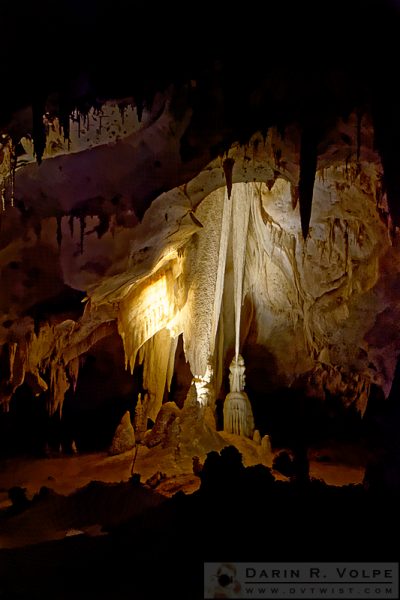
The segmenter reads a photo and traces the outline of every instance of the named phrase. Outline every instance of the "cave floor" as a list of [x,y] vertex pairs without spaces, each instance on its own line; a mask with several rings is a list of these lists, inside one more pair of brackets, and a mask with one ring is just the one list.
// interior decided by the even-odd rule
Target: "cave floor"
[[[28,498],[32,498],[43,485],[60,494],[67,495],[86,485],[91,481],[100,481],[106,483],[115,483],[129,480],[135,451],[129,451],[120,455],[110,456],[104,452],[87,453],[72,455],[61,454],[42,458],[22,457],[6,459],[0,462],[0,510],[9,504],[7,489],[16,486],[26,488]],[[166,496],[172,496],[179,488],[187,494],[198,489],[199,479],[192,474],[192,457],[178,456],[168,448],[157,447],[150,449],[144,446],[139,446],[133,471],[141,474],[141,481],[145,482],[158,472],[165,474],[166,478],[157,487],[157,491]],[[339,444],[309,450],[310,476],[321,479],[329,485],[337,486],[362,483],[365,469],[365,457],[359,447]],[[271,468],[273,458],[281,449],[274,450],[269,456],[260,454],[257,445],[251,441],[234,435],[220,432],[228,444],[235,445],[242,454],[245,467],[261,463]],[[287,479],[276,471],[272,471],[276,478]]]
[[[47,458],[21,458],[7,459],[0,464],[0,514],[11,505],[7,491],[14,486],[25,488],[27,497],[31,499],[44,487],[54,492],[57,502],[52,501],[47,507],[42,504],[40,510],[32,508],[20,515],[5,519],[0,536],[0,548],[11,548],[57,539],[83,532],[92,536],[102,535],[101,527],[94,517],[87,522],[85,527],[71,527],[71,524],[82,523],[79,504],[68,505],[61,510],[57,503],[63,502],[58,498],[72,495],[94,481],[103,484],[126,484],[130,479],[134,452],[130,451],[120,455],[110,456],[101,452],[68,456],[63,455]],[[189,494],[199,489],[200,480],[192,471],[192,457],[179,456],[168,448],[157,447],[150,449],[140,445],[133,470],[140,474],[142,483],[148,482],[149,497],[133,497],[138,511],[143,510],[154,502],[160,502],[180,491]],[[309,451],[311,477],[321,479],[330,485],[337,486],[362,483],[364,469],[362,452],[344,445],[337,445]],[[276,450],[268,455],[260,452],[260,446],[247,439],[223,433],[226,442],[237,446],[243,457],[243,461],[246,466],[262,463],[270,468]],[[286,480],[284,476],[273,470],[274,478]],[[104,504],[104,498],[100,494],[99,501]],[[157,478],[157,473],[164,476]],[[132,491],[127,487],[128,494]]]

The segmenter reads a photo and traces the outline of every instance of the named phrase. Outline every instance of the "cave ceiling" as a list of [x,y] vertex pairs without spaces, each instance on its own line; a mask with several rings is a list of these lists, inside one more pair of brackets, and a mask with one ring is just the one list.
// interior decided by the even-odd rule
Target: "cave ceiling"
[[[8,5],[1,8],[3,58],[0,67],[4,91],[0,103],[1,147],[0,183],[2,202],[0,244],[1,290],[0,343],[6,376],[0,384],[1,400],[5,406],[26,376],[35,390],[52,389],[51,411],[61,406],[65,391],[77,379],[79,357],[117,326],[124,343],[127,364],[132,370],[137,359],[160,365],[158,376],[148,374],[148,385],[152,390],[152,416],[157,414],[179,334],[184,336],[186,353],[194,375],[204,376],[208,367],[204,347],[225,356],[233,344],[229,298],[233,238],[227,233],[226,273],[221,276],[217,267],[227,199],[248,206],[247,269],[244,281],[244,341],[265,346],[277,362],[281,385],[314,368],[314,378],[308,382],[314,393],[327,373],[341,391],[351,388],[362,412],[371,381],[389,391],[400,346],[397,324],[400,308],[397,291],[400,269],[397,230],[400,225],[400,118],[395,69],[400,11],[396,2],[270,3],[262,18],[255,8],[194,7],[190,16],[168,5],[156,9],[142,4],[129,11],[125,2],[68,1]],[[211,280],[214,291],[207,300],[215,305],[211,316],[202,313],[195,291],[207,297]],[[215,297],[222,276],[225,291],[217,311]],[[222,378],[220,357],[213,366],[218,380]],[[202,340],[199,349],[190,337]]]

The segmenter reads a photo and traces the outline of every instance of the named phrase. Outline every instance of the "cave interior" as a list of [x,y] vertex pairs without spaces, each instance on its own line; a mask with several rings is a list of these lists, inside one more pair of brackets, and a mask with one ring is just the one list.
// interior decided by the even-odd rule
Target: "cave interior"
[[[88,589],[99,597],[128,597],[129,562],[125,555],[113,564],[113,551],[141,541],[135,551],[138,597],[153,598],[145,579],[151,576],[150,555],[167,534],[185,541],[191,523],[193,564],[180,580],[183,597],[197,598],[199,562],[216,557],[207,532],[220,532],[220,548],[234,560],[255,556],[245,541],[248,529],[269,537],[274,555],[286,560],[288,546],[299,561],[309,534],[326,560],[331,558],[329,536],[349,536],[349,560],[377,558],[365,541],[369,530],[386,559],[383,529],[394,532],[395,507],[400,489],[399,403],[400,305],[400,99],[396,81],[400,8],[397,0],[339,0],[333,4],[285,1],[271,4],[260,27],[255,8],[193,7],[192,18],[178,7],[136,5],[132,15],[125,2],[67,1],[41,2],[0,7],[4,56],[0,68],[4,89],[0,103],[0,510],[3,589],[13,597],[88,598]],[[59,558],[43,588],[38,585],[40,571],[28,567],[24,583],[18,584],[18,565],[27,565],[21,547],[40,554],[43,568],[53,552]],[[52,586],[61,572],[84,573],[78,557],[91,555],[79,594],[68,581],[53,595]],[[171,558],[158,549],[156,561],[164,578],[184,546],[178,542]],[[95,578],[97,565],[113,565],[115,577]],[[236,537],[225,523],[236,521]],[[376,510],[386,527],[370,516]]]

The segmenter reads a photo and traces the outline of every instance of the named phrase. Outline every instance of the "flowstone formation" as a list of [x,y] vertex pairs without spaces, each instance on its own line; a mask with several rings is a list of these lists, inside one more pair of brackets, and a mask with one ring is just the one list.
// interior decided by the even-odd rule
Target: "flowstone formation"
[[[391,221],[382,182],[382,166],[373,146],[373,129],[365,116],[361,138],[354,137],[358,119],[353,115],[347,122],[339,121],[322,145],[318,158],[309,228],[305,238],[299,203],[300,162],[298,129],[289,130],[284,138],[272,127],[266,138],[257,133],[247,146],[233,145],[227,156],[216,159],[185,184],[159,195],[148,208],[141,222],[121,209],[119,222],[112,214],[107,225],[99,216],[82,216],[84,235],[69,225],[77,219],[72,205],[70,215],[57,219],[44,212],[38,229],[35,214],[9,206],[3,216],[2,278],[6,285],[2,300],[3,317],[0,326],[2,377],[0,384],[0,400],[6,409],[18,389],[25,383],[52,413],[61,412],[65,396],[75,393],[83,360],[90,349],[118,331],[123,343],[126,366],[134,375],[140,371],[140,437],[144,437],[148,419],[155,423],[163,405],[174,400],[177,380],[185,369],[186,387],[179,392],[184,399],[191,382],[195,385],[197,402],[214,413],[228,391],[228,369],[233,356],[238,368],[240,354],[247,362],[247,415],[255,389],[259,396],[303,381],[303,394],[323,398],[333,392],[364,413],[371,384],[379,385],[387,395],[392,381],[400,340],[396,324],[399,311],[396,283],[400,273],[400,257],[396,237],[391,237]],[[53,194],[54,184],[31,164],[16,172],[16,190],[29,190],[34,183],[32,199]],[[79,162],[76,154],[45,159],[46,171],[67,164],[72,177]],[[252,438],[253,425],[244,415],[228,427]],[[132,134],[129,144],[151,139],[151,125]],[[100,146],[91,149],[103,166],[106,159]],[[157,125],[171,123],[171,114],[165,109]],[[62,192],[64,211],[72,200],[66,187]],[[56,300],[68,293],[73,300],[59,306]],[[101,183],[89,181],[90,194]],[[57,296],[44,284],[52,280]],[[118,180],[110,182],[113,193],[118,187]],[[82,180],[81,198],[85,195],[85,184]],[[242,393],[240,386],[230,393]]]

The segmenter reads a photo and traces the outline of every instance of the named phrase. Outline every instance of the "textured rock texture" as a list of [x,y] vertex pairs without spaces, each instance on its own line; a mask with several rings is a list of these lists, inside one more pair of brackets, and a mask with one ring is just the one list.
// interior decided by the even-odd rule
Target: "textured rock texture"
[[126,411],[121,420],[121,421],[116,430],[111,445],[109,449],[109,454],[114,455],[121,454],[135,447],[135,436],[134,429],[131,422],[130,415],[129,411]]
[[[300,176],[300,134],[296,128],[288,129],[284,138],[272,128],[266,138],[256,133],[248,146],[233,145],[227,158],[216,158],[188,182],[156,197],[140,221],[121,206],[120,217],[108,213],[108,199],[93,217],[78,210],[80,199],[108,190],[108,198],[123,188],[124,176],[101,154],[109,149],[100,145],[89,151],[100,161],[95,170],[113,186],[100,192],[92,190],[92,177],[75,189],[77,170],[83,171],[78,153],[46,159],[41,167],[32,164],[17,171],[15,185],[34,204],[37,196],[56,197],[64,204],[59,218],[49,216],[39,202],[34,210],[8,207],[3,216],[0,260],[4,285],[1,297],[2,317],[0,329],[2,376],[0,387],[1,401],[6,408],[15,390],[26,380],[38,394],[46,393],[50,413],[62,408],[65,393],[73,387],[79,374],[79,358],[95,343],[112,333],[116,323],[124,344],[127,367],[143,366],[143,386],[148,395],[147,416],[155,420],[172,382],[178,338],[182,334],[184,353],[192,373],[206,389],[211,402],[219,394],[233,349],[238,321],[233,306],[242,304],[238,349],[260,348],[269,357],[275,385],[289,385],[309,373],[309,388],[330,389],[339,378],[338,390],[363,413],[371,381],[389,392],[400,342],[396,324],[399,311],[396,284],[400,270],[400,257],[396,237],[390,237],[390,219],[382,183],[382,166],[373,144],[373,128],[367,116],[362,120],[361,137],[357,135],[357,115],[351,115],[347,121],[338,121],[320,145],[309,229],[306,239],[298,199]],[[174,144],[181,134],[175,127],[164,137],[164,123],[174,121],[167,105],[158,120],[128,135],[126,143],[140,144],[141,136],[150,136],[148,143]],[[246,225],[228,227],[231,206],[246,209]],[[70,169],[67,180],[61,176],[59,193],[50,191],[55,182],[46,169]],[[144,168],[134,152],[127,160],[131,168]],[[235,268],[239,253],[243,281],[239,287]]]

